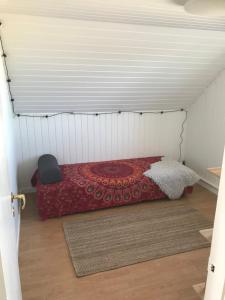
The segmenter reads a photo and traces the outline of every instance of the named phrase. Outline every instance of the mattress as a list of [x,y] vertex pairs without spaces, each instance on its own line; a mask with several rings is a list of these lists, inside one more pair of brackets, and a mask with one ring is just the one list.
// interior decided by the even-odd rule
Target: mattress
[[63,180],[57,183],[44,185],[38,180],[38,173],[36,173],[31,180],[37,191],[37,205],[40,217],[44,220],[53,217],[58,217],[69,214],[100,209],[151,200],[155,200],[167,197],[154,182],[142,174],[149,168],[152,163],[159,161],[161,157],[157,157],[151,157],[119,160],[99,162],[72,164],[68,164],[60,166],[62,172]]

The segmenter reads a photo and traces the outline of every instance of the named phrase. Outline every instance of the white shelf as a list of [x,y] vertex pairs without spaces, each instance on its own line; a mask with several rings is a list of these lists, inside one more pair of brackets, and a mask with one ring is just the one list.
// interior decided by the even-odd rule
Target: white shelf
[[219,177],[221,176],[221,168],[208,168],[207,170],[211,173]]

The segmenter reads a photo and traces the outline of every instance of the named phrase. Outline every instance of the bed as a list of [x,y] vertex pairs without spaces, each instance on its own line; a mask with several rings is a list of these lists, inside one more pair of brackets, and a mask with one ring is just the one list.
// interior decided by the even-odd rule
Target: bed
[[37,205],[40,216],[42,220],[49,218],[82,212],[123,205],[145,201],[161,199],[167,197],[154,182],[142,174],[149,168],[152,163],[162,160],[160,156],[156,157],[151,157],[119,160],[99,162],[72,164],[67,164],[60,166],[62,174],[63,180],[57,183],[44,185],[40,183],[37,170],[32,178],[32,185],[36,187],[37,193]]

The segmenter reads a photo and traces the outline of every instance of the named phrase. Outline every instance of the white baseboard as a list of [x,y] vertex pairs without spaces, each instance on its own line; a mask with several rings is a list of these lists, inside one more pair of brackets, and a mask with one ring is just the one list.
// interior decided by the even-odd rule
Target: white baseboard
[[212,183],[207,180],[203,178],[201,178],[201,180],[199,182],[200,185],[213,193],[217,195],[218,193],[218,187]]

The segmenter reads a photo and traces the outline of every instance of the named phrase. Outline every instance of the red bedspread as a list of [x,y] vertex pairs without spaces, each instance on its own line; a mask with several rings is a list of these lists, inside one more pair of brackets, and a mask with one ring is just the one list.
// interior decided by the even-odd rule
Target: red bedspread
[[81,212],[116,206],[139,202],[149,200],[161,199],[166,197],[156,184],[144,175],[143,172],[149,169],[150,164],[160,160],[162,157],[150,157],[143,158],[120,160],[101,162],[73,164],[61,166],[63,177],[63,181],[53,184],[43,185],[39,182],[37,173],[33,178],[32,183],[36,186],[37,192],[37,204],[40,216],[43,219]]

